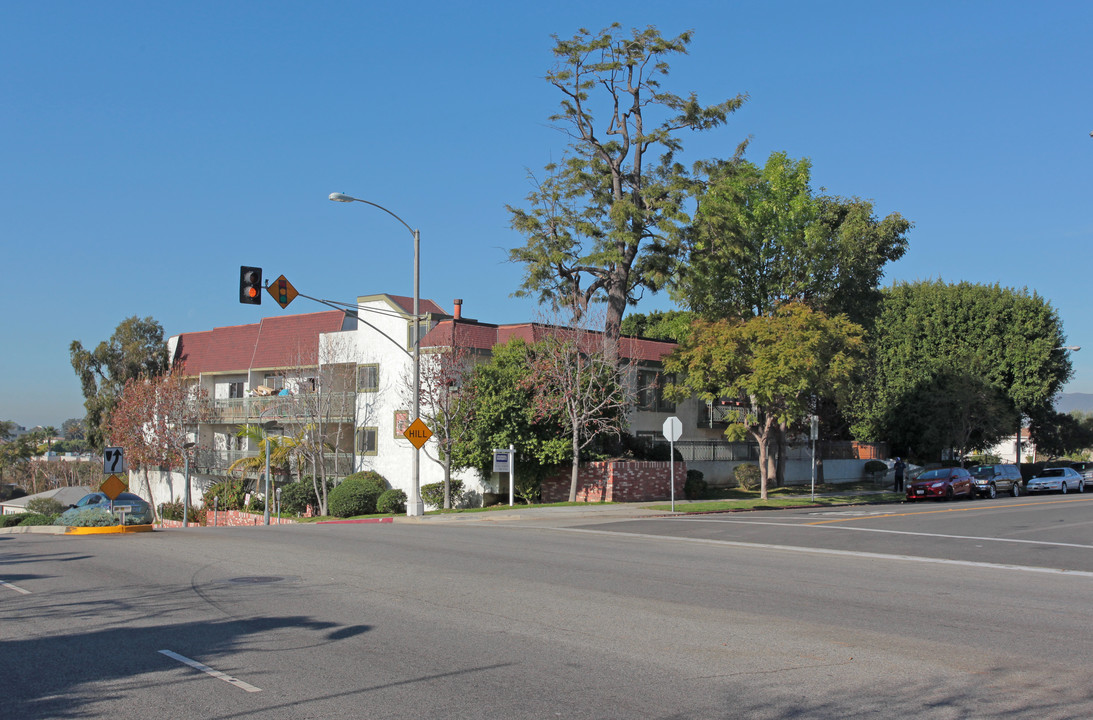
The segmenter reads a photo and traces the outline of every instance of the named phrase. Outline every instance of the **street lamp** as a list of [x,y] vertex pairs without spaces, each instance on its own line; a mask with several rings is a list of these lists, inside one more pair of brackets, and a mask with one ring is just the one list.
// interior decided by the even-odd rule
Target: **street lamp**
[[[412,234],[414,242],[413,301],[413,420],[419,419],[420,401],[420,295],[419,289],[420,271],[420,232],[412,228],[400,217],[386,208],[373,202],[353,197],[340,193],[330,193],[329,200],[339,202],[360,202],[382,210],[396,219]],[[420,450],[415,444],[412,465],[412,474],[411,491],[407,509],[407,516],[420,516],[424,514],[424,508],[420,493]]]
[[263,440],[265,447],[265,478],[264,501],[264,525],[270,525],[270,451],[269,432],[276,429],[280,429],[277,421],[272,420],[261,424],[264,432]]
[[187,442],[183,444],[184,454],[184,458],[185,492],[184,507],[183,528],[188,527],[188,510],[191,500],[189,461],[190,454],[189,451],[197,444],[194,442]]

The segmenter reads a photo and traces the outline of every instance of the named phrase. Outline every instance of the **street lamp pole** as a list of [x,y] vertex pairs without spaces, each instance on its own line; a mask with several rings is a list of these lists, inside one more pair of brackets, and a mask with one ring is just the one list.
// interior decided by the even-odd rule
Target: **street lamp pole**
[[183,528],[188,527],[188,510],[191,500],[190,475],[189,465],[190,451],[196,444],[195,442],[187,442],[183,444],[184,454],[185,495],[184,501]]
[[[420,234],[418,230],[410,227],[402,218],[386,208],[373,202],[349,196],[342,193],[330,193],[329,200],[339,202],[360,202],[382,210],[396,219],[412,233],[414,244],[413,290],[413,333],[412,337],[413,377],[413,421],[418,420],[420,412]],[[420,516],[424,514],[424,508],[420,493],[420,449],[415,446],[412,461],[412,470],[411,491],[407,509],[407,516]]]

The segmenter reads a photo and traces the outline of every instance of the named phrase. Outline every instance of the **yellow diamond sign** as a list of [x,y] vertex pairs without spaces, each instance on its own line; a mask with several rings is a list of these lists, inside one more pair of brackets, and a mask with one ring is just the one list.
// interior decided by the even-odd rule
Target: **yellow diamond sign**
[[417,417],[403,433],[406,438],[419,450],[426,443],[433,433],[421,419]]
[[116,499],[120,494],[128,489],[127,484],[120,479],[117,475],[110,475],[100,486],[100,490],[112,501]]

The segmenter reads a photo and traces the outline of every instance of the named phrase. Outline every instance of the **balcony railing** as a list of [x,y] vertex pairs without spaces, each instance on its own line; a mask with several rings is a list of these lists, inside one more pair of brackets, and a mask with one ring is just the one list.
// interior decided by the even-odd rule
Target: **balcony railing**
[[338,421],[352,421],[355,415],[356,403],[356,392],[333,392],[319,394],[313,393],[279,396],[258,396],[242,398],[218,399],[212,401],[212,422],[231,423],[260,422],[270,420],[278,420],[298,422],[313,422],[320,418],[323,422]]
[[[216,475],[226,475],[234,462],[246,458],[264,458],[262,451],[252,450],[201,450],[194,453],[192,464],[195,472]],[[330,452],[324,453],[325,476],[330,477],[343,477],[353,472],[354,455],[350,452]],[[312,469],[310,461],[305,460],[302,475],[312,475]],[[292,471],[293,478],[297,477],[297,469],[294,464]]]

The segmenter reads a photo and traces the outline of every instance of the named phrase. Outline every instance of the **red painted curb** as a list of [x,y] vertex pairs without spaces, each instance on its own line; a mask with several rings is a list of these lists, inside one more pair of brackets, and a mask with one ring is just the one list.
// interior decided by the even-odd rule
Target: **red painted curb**
[[319,521],[313,524],[352,524],[375,523],[393,523],[393,517],[385,517],[383,518],[354,519],[331,521]]

